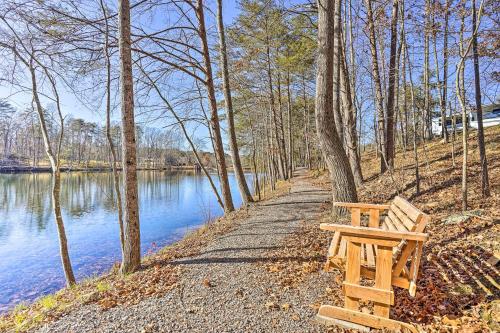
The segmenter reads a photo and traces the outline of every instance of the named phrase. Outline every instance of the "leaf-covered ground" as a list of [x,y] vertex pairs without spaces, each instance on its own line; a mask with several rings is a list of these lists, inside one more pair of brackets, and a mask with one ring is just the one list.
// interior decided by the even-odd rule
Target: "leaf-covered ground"
[[[455,144],[455,166],[452,159],[452,145],[435,140],[419,148],[421,183],[420,195],[415,193],[415,184],[413,151],[397,152],[395,172],[382,175],[377,174],[378,162],[373,153],[363,154],[363,169],[366,182],[359,193],[361,202],[383,203],[388,202],[397,194],[407,198],[418,207],[431,216],[432,221],[427,230],[431,239],[426,243],[420,271],[416,298],[411,298],[406,290],[395,288],[395,304],[391,310],[391,318],[416,324],[423,332],[483,332],[500,330],[500,157],[500,127],[486,129],[487,154],[490,180],[491,197],[484,199],[481,195],[479,156],[475,132],[471,133],[469,144],[469,209],[462,213],[461,202],[461,186],[462,148],[458,138]],[[299,288],[310,276],[321,272],[331,235],[319,230],[319,222],[331,222],[327,208],[321,220],[305,222],[301,233],[290,236],[285,251],[298,260],[267,265],[267,270],[277,278],[285,288]],[[332,274],[332,284],[312,306],[318,307],[322,303],[343,306],[343,296],[341,292],[342,273],[335,270]],[[312,172],[315,182],[326,188],[331,187],[326,172]],[[306,254],[314,254],[316,259],[305,264],[299,259]]]

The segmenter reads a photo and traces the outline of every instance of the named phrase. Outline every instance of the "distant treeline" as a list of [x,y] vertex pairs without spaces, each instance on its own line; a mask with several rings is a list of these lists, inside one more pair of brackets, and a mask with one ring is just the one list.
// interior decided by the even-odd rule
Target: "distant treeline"
[[[0,100],[0,171],[50,171],[50,167],[46,156],[38,118],[31,110],[23,112],[17,110],[7,102]],[[65,134],[63,139],[61,152],[62,170],[101,169],[106,169],[110,167],[110,157],[105,128],[93,122],[88,122],[82,119],[70,118],[65,121]],[[165,130],[147,127],[137,127],[136,136],[138,151],[137,159],[139,168],[150,169],[168,169],[172,167],[193,167],[198,164],[192,151],[186,151],[181,148],[182,139],[175,130]],[[209,168],[215,168],[215,160],[212,153],[199,151],[203,164]],[[115,124],[112,128],[113,140],[118,148],[121,144],[121,127]],[[59,127],[49,123],[49,132],[55,139],[59,134]],[[117,150],[119,159],[121,159],[121,148]],[[49,109],[46,114],[51,114]]]

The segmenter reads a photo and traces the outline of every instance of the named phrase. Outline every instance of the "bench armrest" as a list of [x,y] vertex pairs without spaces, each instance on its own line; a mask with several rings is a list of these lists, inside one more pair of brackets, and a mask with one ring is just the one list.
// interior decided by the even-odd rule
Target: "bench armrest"
[[350,208],[371,209],[377,209],[382,211],[390,209],[390,205],[380,204],[359,203],[341,202],[333,202],[333,206]]
[[333,231],[337,231],[342,234],[349,235],[366,238],[386,239],[397,240],[408,240],[424,242],[428,239],[428,234],[423,233],[411,232],[389,231],[376,228],[343,225],[323,223],[320,225],[320,229],[325,230]]

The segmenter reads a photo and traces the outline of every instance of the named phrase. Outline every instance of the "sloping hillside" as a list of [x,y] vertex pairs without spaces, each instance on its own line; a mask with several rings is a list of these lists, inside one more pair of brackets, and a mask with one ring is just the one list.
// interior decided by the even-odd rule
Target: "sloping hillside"
[[[416,297],[411,299],[406,291],[397,290],[396,303],[390,315],[394,318],[409,322],[419,323],[424,331],[439,329],[446,331],[457,329],[461,331],[476,332],[500,329],[499,323],[500,303],[500,269],[500,126],[485,129],[491,196],[485,199],[481,197],[480,168],[476,131],[469,134],[469,210],[463,213],[461,206],[462,149],[460,132],[455,143],[455,166],[452,160],[452,144],[434,140],[418,147],[421,182],[420,194],[415,194],[414,158],[413,151],[398,151],[394,173],[377,174],[378,162],[374,153],[363,154],[363,169],[366,182],[359,192],[360,201],[382,203],[387,202],[397,194],[404,196],[432,217],[432,222],[428,228],[430,239],[426,244]],[[315,224],[303,229],[310,241],[308,250],[326,249],[328,240]],[[343,304],[341,298],[326,295],[321,301]],[[316,181],[329,188],[328,175],[320,175]],[[330,219],[326,215],[322,221]]]

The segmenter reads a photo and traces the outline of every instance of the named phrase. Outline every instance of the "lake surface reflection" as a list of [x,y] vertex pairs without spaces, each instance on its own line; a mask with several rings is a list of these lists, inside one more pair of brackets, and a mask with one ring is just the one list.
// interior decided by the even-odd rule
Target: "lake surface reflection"
[[[52,213],[51,198],[51,175],[46,173],[34,174],[0,174],[0,313],[23,301],[31,301],[40,296],[64,287],[64,277],[60,261],[56,228]],[[80,279],[104,272],[120,259],[119,236],[111,172],[75,172],[62,174],[61,198],[70,254],[76,277]],[[141,229],[141,249],[143,254],[169,244],[181,238],[189,228],[200,226],[209,218],[222,215],[223,211],[218,205],[207,180],[203,175],[186,172],[138,171]],[[234,176],[230,174],[230,182],[235,205],[239,206],[241,202]],[[252,177],[248,176],[250,186]]]

